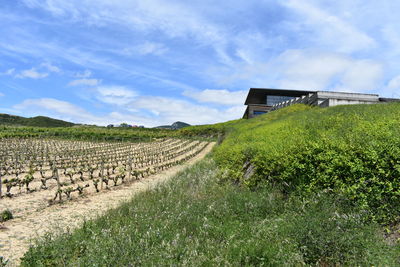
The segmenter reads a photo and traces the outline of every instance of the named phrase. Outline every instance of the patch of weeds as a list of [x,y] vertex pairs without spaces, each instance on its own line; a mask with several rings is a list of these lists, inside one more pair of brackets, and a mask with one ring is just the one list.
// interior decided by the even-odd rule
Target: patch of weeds
[[9,261],[10,260],[6,260],[3,256],[0,256],[0,267],[4,267],[7,266],[7,265]]
[[0,222],[3,222],[13,219],[13,215],[11,211],[7,209],[0,213]]

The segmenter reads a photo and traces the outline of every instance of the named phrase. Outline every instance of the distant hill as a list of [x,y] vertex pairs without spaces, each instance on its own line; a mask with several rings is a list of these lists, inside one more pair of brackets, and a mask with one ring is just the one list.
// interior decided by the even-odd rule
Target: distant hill
[[30,118],[26,118],[24,117],[6,114],[0,114],[0,125],[24,126],[46,127],[70,127],[75,125],[74,123],[68,122],[47,117],[43,116],[38,116]]
[[172,130],[180,129],[186,127],[191,126],[190,124],[183,122],[178,121],[176,122],[175,122],[171,125],[164,125],[155,127],[153,128],[169,129],[174,129]]

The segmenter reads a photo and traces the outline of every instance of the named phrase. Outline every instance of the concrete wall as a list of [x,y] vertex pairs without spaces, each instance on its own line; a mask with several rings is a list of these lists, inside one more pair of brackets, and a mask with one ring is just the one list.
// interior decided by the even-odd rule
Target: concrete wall
[[339,92],[319,91],[317,93],[316,91],[317,98],[328,99],[334,99],[343,100],[356,101],[375,102],[379,102],[379,95],[375,94],[363,94],[355,93]]
[[[366,101],[358,100],[340,99],[328,99],[329,103],[328,107],[330,107],[340,105],[344,105],[361,104],[375,104],[379,102],[375,101]],[[322,107],[326,107],[321,105],[320,105]]]

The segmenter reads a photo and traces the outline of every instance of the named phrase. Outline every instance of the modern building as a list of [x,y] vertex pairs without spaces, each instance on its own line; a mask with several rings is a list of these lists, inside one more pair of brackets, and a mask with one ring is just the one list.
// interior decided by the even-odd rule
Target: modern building
[[353,93],[343,92],[317,91],[290,90],[278,89],[250,88],[245,104],[247,107],[245,112],[242,118],[251,118],[275,110],[295,104],[304,104],[323,107],[328,107],[340,105],[357,104],[374,104],[382,102],[394,102],[400,101],[400,99],[388,98],[383,98],[376,94]]

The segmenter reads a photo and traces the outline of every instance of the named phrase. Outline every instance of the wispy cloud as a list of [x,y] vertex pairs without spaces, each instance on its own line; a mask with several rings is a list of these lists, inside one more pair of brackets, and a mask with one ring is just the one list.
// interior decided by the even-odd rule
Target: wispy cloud
[[99,100],[104,103],[115,105],[125,105],[131,102],[138,94],[138,93],[134,91],[123,86],[101,86],[97,88],[97,90],[98,95],[95,97]]
[[370,36],[350,23],[347,22],[343,19],[319,7],[308,0],[291,0],[282,2],[283,5],[302,15],[302,18],[298,20],[301,27],[304,27],[304,31],[311,30],[314,37],[312,40],[315,44],[322,44],[331,48],[335,47],[337,52],[352,52],[372,48],[377,45],[376,41]]
[[176,121],[183,121],[192,124],[206,124],[229,120],[235,118],[239,118],[243,115],[244,109],[244,105],[235,106],[227,108],[213,108],[203,105],[196,104],[183,100],[168,97],[150,96],[143,96],[136,99],[129,104],[136,109],[143,109],[157,117],[167,124]]
[[43,72],[39,72],[36,68],[32,68],[30,69],[21,71],[21,72],[15,75],[16,78],[21,78],[21,79],[25,78],[38,79],[46,78],[49,74],[50,73]]
[[89,70],[87,69],[82,72],[77,72],[75,75],[75,77],[80,78],[88,78],[92,76],[92,72]]
[[168,49],[164,44],[146,41],[145,43],[139,44],[132,47],[123,49],[122,53],[126,55],[143,55],[141,56],[150,55],[154,55],[159,56],[167,52],[169,50]]
[[382,90],[387,97],[400,98],[400,75],[396,75],[398,76],[393,77]]
[[189,102],[171,98],[146,96],[140,97],[130,103],[136,108],[146,110],[146,114],[152,114],[152,116],[146,116],[134,114],[127,110],[123,113],[115,111],[101,115],[96,115],[80,107],[69,102],[50,98],[34,99],[28,99],[19,104],[12,106],[15,110],[33,115],[44,115],[69,121],[89,124],[106,125],[110,123],[117,123],[126,122],[149,126],[155,126],[172,123],[179,120],[194,124],[199,124],[214,123],[222,120],[224,121],[232,119],[232,113],[237,117],[241,117],[244,111],[243,106],[237,106],[221,110],[193,104]]
[[95,79],[89,79],[83,78],[85,79],[79,79],[73,80],[67,84],[70,86],[96,86],[101,83],[101,80]]
[[210,89],[206,89],[202,91],[183,91],[183,95],[196,100],[201,103],[214,103],[220,105],[242,105],[247,94],[247,90],[236,91],[220,90]]
[[38,111],[43,112],[42,114],[48,113],[50,111],[52,115],[58,115],[58,116],[62,115],[62,118],[73,121],[89,121],[95,118],[92,115],[84,109],[78,106],[65,101],[49,98],[41,98],[39,99],[27,99],[20,103],[13,106],[13,108],[19,110],[27,112],[32,112],[36,115]]
[[279,74],[279,78],[278,85],[284,88],[288,88],[310,90],[330,90],[353,91],[366,92],[374,90],[382,81],[383,71],[383,67],[380,63],[369,60],[356,60],[340,54],[309,51],[297,50],[290,50],[281,54],[272,64],[276,67]]
[[[246,90],[251,87],[279,87],[299,89],[360,91],[381,93],[390,96],[399,91],[400,57],[400,36],[396,30],[400,20],[393,10],[400,8],[400,3],[387,0],[383,2],[339,0],[331,3],[314,0],[262,1],[252,0],[211,3],[207,1],[187,1],[137,0],[96,1],[92,0],[22,0],[11,9],[6,5],[0,5],[0,16],[2,23],[0,35],[7,36],[7,40],[0,41],[0,78],[3,85],[12,84],[6,88],[25,88],[38,98],[34,102],[25,103],[26,107],[41,103],[50,108],[33,110],[92,122],[127,120],[147,125],[172,122],[179,119],[194,123],[208,123],[241,117]],[[71,93],[81,97],[66,103],[79,107],[84,106],[88,117],[69,114],[64,110],[57,110],[50,105],[55,94],[49,88],[57,88],[58,101],[71,98]],[[11,107],[18,102],[23,103],[22,94],[4,105]],[[28,108],[20,108],[21,112],[28,112]],[[6,100],[12,99],[7,92]],[[37,79],[30,83],[29,79]]]
[[60,68],[56,66],[51,64],[52,63],[46,62],[44,63],[43,63],[40,65],[41,67],[46,69],[51,72],[59,73],[61,70]]

